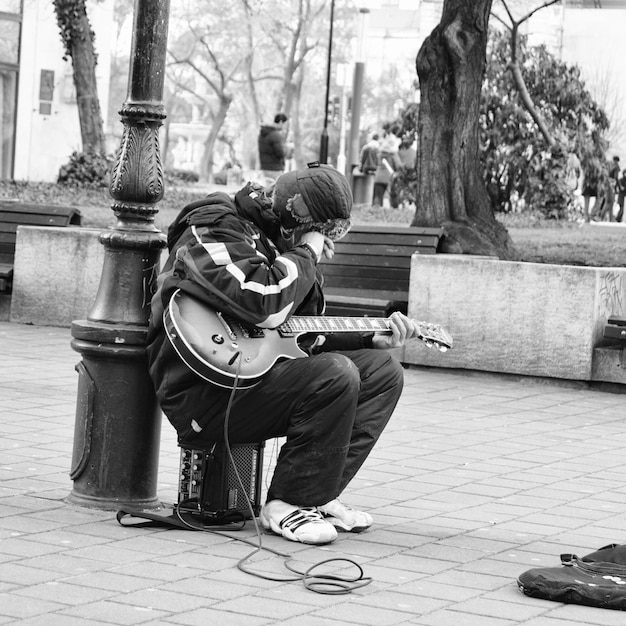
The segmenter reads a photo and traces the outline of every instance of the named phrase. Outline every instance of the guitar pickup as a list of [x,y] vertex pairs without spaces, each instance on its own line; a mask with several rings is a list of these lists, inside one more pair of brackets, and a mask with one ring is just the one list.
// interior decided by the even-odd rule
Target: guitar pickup
[[265,333],[263,329],[256,326],[249,324],[245,324],[240,321],[236,323],[243,338],[261,339],[265,337]]

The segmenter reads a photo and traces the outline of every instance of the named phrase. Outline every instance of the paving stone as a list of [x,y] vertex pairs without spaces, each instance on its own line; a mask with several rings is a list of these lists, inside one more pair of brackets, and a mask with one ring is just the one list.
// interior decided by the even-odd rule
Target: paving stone
[[[376,523],[368,533],[341,536],[333,545],[321,548],[294,544],[263,534],[262,544],[292,554],[298,567],[331,558],[353,558],[374,581],[369,585],[344,596],[319,595],[305,589],[301,582],[269,581],[237,569],[237,562],[253,548],[228,537],[189,531],[119,526],[114,513],[73,506],[64,501],[72,488],[68,473],[73,442],[77,354],[71,351],[69,330],[0,323],[0,341],[8,374],[0,383],[0,623],[71,626],[75,624],[181,624],[337,626],[347,625],[494,626],[611,626],[623,623],[622,612],[553,603],[523,596],[515,585],[516,576],[530,567],[558,564],[560,552],[587,553],[622,537],[626,500],[624,446],[626,442],[623,395],[553,384],[504,379],[498,376],[420,368],[405,370],[405,390],[392,421],[344,496],[347,503],[372,511]],[[179,452],[173,430],[164,420],[159,457],[158,494],[167,509],[176,500]],[[253,569],[263,575],[286,575],[282,558],[265,552],[253,560]],[[266,446],[263,492],[274,466],[280,440]],[[255,532],[248,527],[238,535],[257,543]]]

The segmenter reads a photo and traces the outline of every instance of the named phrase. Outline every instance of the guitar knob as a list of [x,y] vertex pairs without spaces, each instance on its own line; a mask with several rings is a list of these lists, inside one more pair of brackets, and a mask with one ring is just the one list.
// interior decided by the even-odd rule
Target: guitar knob
[[224,343],[224,337],[218,334],[214,334],[212,337],[213,342],[220,345]]

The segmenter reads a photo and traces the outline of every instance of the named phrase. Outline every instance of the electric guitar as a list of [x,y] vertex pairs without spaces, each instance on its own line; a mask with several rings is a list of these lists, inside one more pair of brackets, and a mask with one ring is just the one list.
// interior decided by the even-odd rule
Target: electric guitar
[[[247,389],[257,384],[280,358],[292,359],[309,356],[298,345],[298,337],[308,333],[376,332],[391,333],[390,320],[385,318],[353,317],[294,316],[275,329],[261,328],[235,319],[219,312],[185,292],[178,290],[172,296],[163,316],[166,333],[175,350],[187,366],[203,379],[222,387]],[[430,346],[435,346],[443,352],[452,347],[452,337],[438,325],[422,322],[418,323],[418,338]]]

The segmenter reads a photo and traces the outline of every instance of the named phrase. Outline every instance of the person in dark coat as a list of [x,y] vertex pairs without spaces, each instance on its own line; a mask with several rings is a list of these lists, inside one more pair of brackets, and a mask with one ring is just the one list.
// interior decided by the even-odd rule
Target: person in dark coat
[[394,173],[402,166],[398,154],[398,143],[393,135],[386,132],[384,137],[380,145],[377,168],[375,172],[373,202],[373,206],[384,206],[384,196],[388,189]]
[[258,147],[260,167],[266,177],[273,180],[285,171],[285,165],[286,159],[291,157],[291,149],[286,143],[286,136],[288,119],[285,114],[280,113],[275,116],[273,125],[265,125],[261,126],[258,138]]
[[359,532],[370,528],[373,517],[338,500],[367,457],[390,418],[403,388],[403,369],[388,348],[395,348],[419,333],[415,323],[399,312],[391,315],[391,333],[313,333],[306,342],[308,357],[277,361],[257,385],[234,391],[197,376],[180,358],[164,326],[164,313],[177,290],[203,301],[213,309],[260,328],[277,328],[294,314],[321,315],[325,307],[319,261],[333,256],[334,240],[347,231],[353,198],[346,177],[330,166],[316,164],[280,175],[270,198],[261,186],[249,183],[233,197],[220,192],[185,207],[168,230],[169,257],[158,280],[158,289],[153,298],[147,350],[150,372],[162,410],[178,433],[179,441],[192,445],[216,442],[249,443],[285,436],[260,518],[263,527],[289,540],[320,545],[335,540],[338,531]]
[[617,199],[618,207],[618,213],[616,217],[616,222],[622,222],[624,211],[624,200],[626,196],[626,169],[621,172],[621,177],[618,178],[617,185],[617,191],[618,195]]

